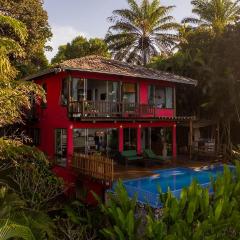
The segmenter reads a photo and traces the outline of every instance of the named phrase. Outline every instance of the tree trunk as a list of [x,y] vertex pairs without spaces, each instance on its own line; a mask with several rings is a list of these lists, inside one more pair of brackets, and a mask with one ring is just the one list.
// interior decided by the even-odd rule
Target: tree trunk
[[147,64],[147,58],[146,53],[146,49],[143,49],[143,66],[146,66]]

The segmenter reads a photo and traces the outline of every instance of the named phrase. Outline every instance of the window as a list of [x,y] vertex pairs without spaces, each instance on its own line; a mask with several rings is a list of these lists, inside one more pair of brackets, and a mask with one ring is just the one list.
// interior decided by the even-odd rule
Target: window
[[47,108],[47,85],[45,82],[42,86],[43,90],[44,89],[46,100],[46,102],[42,101],[41,103],[41,107],[43,108]]
[[162,87],[150,85],[148,88],[148,101],[149,105],[154,105],[158,108],[163,108],[172,109],[173,107],[173,88],[169,87]]
[[72,79],[72,83],[71,96],[73,101],[80,101],[84,100],[85,96],[84,85],[84,79],[74,78]]
[[62,80],[61,96],[61,104],[65,106],[67,105],[68,97],[68,84],[67,84],[68,82],[66,78],[65,78],[63,79]]
[[82,153],[89,154],[100,153],[104,155],[111,155],[118,150],[118,133],[117,129],[74,129],[74,136],[73,140],[74,144],[74,153]]
[[159,108],[166,108],[166,97],[165,88],[156,87],[155,90],[155,105]]
[[173,88],[169,87],[167,87],[166,90],[166,108],[171,109],[173,108]]
[[137,99],[137,97],[136,84],[132,83],[123,83],[122,93],[123,95],[123,101],[129,103],[135,103]]
[[149,105],[154,105],[154,101],[155,103],[154,98],[155,87],[152,85],[150,85],[148,89],[148,101]]
[[64,166],[64,168],[67,164],[67,130],[65,129],[55,129],[55,147],[56,163],[61,166]]

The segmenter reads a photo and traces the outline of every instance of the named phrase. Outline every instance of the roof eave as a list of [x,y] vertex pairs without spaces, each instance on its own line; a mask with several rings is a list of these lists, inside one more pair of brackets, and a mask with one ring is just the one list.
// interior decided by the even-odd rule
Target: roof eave
[[41,77],[48,74],[55,73],[55,74],[64,71],[73,71],[86,72],[101,73],[99,74],[113,75],[131,77],[139,78],[144,79],[154,80],[171,82],[175,83],[184,84],[190,85],[197,86],[197,81],[192,79],[183,78],[183,80],[175,79],[168,80],[155,77],[141,76],[136,76],[129,74],[125,74],[114,72],[101,71],[97,70],[88,69],[74,68],[62,66],[56,66],[58,67],[51,68],[37,73],[29,76],[23,79],[23,80],[28,81],[33,80],[37,78]]
[[29,76],[22,79],[22,80],[27,81],[33,80],[37,78],[41,77],[48,74],[55,73],[55,74],[60,72],[63,70],[59,67],[54,67],[56,68],[51,68],[44,70],[41,71],[35,74],[33,74]]
[[133,77],[137,78],[153,80],[164,81],[172,82],[176,83],[185,84],[196,86],[198,84],[196,80],[184,78],[185,79],[186,79],[192,82],[186,82],[186,80],[164,80],[160,78],[144,76],[136,76],[129,74],[123,74],[115,72],[108,72],[96,70],[88,69],[75,68],[65,67],[61,67],[62,70],[69,71],[89,72],[99,73],[103,74],[112,75],[122,76]]

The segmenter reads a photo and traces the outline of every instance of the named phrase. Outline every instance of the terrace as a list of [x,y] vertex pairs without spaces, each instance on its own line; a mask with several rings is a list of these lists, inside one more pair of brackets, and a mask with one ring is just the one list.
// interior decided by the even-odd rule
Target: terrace
[[139,163],[126,166],[117,163],[112,159],[100,156],[96,156],[76,155],[73,161],[73,167],[76,172],[80,175],[87,176],[92,178],[105,184],[110,184],[114,181],[121,179],[133,179],[145,177],[149,176],[153,176],[153,171],[161,169],[166,169],[180,167],[198,168],[218,163],[226,163],[228,162],[218,161],[215,159],[208,161],[190,161],[186,157],[181,157],[177,160],[172,160],[172,159],[167,162],[159,162],[152,161],[151,165],[143,165]]

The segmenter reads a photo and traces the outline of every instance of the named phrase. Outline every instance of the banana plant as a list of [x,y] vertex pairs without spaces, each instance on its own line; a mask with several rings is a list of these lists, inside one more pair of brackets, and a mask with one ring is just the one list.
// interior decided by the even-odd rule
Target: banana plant
[[137,240],[141,239],[141,237],[138,230],[141,223],[140,217],[136,217],[135,213],[137,205],[137,197],[130,199],[126,190],[121,181],[117,183],[114,194],[109,193],[108,197],[108,201],[105,205],[101,203],[101,208],[108,221],[108,226],[102,229],[101,233],[106,239],[119,240]]

